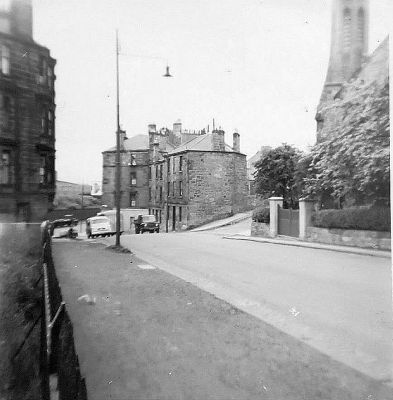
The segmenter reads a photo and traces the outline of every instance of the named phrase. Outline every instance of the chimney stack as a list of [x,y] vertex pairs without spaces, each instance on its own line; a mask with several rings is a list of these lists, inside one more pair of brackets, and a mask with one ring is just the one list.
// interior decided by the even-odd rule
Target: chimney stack
[[182,131],[182,125],[181,120],[177,120],[173,125],[173,134],[177,136],[181,136],[180,135]]
[[212,150],[215,151],[220,151],[224,152],[225,150],[225,133],[223,130],[219,129],[220,130],[214,129],[212,132]]
[[233,151],[236,152],[240,153],[240,135],[239,133],[235,131],[233,134]]

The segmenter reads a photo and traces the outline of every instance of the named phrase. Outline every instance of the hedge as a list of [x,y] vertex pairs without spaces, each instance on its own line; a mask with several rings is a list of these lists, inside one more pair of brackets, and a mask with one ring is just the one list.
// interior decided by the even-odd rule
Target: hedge
[[270,223],[270,208],[268,207],[259,207],[255,209],[254,208],[252,215],[252,220],[258,222],[266,223]]
[[390,231],[391,224],[390,223],[390,208],[349,208],[347,209],[339,209],[321,210],[313,214],[312,222],[315,227],[328,228],[350,229],[359,230]]

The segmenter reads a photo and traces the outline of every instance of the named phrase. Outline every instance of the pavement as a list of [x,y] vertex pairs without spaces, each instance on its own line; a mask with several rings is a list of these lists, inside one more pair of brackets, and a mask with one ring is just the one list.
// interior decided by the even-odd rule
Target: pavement
[[[347,253],[373,256],[387,258],[391,259],[391,252],[389,251],[348,246],[331,245],[327,244],[303,241],[292,237],[280,236],[276,238],[268,238],[251,236],[251,212],[247,213],[240,213],[228,218],[212,222],[192,230],[189,232],[201,232],[211,230],[217,230],[218,234],[222,234],[223,231],[220,228],[230,225],[237,225],[234,230],[227,232],[223,232],[228,234],[224,239],[237,240],[244,240],[263,243],[269,243],[290,246],[303,247],[307,248],[328,250],[333,251]],[[249,225],[242,224],[239,230],[239,222],[245,222]]]
[[[223,240],[215,231],[173,235],[159,234],[122,236],[122,244],[131,248],[134,255],[111,252],[104,246],[113,239],[77,241],[64,239],[53,242],[54,261],[60,285],[74,329],[75,342],[82,374],[86,379],[88,399],[166,399],[225,400],[236,399],[345,400],[349,399],[386,400],[393,398],[388,379],[361,371],[317,348],[315,340],[288,333],[270,323],[269,318],[265,319],[243,311],[234,304],[240,298],[245,309],[257,311],[259,301],[265,311],[276,300],[276,317],[284,308],[286,325],[308,323],[312,308],[319,317],[318,325],[324,328],[324,318],[335,320],[335,340],[344,345],[342,323],[347,327],[351,342],[355,339],[350,328],[356,331],[362,344],[353,343],[357,356],[365,358],[365,364],[378,365],[362,345],[365,336],[371,333],[378,354],[383,349],[388,353],[381,326],[391,315],[384,316],[387,268],[384,259],[317,250],[248,242]],[[218,282],[227,287],[227,294],[238,293],[229,303],[214,294]],[[78,299],[85,293],[96,299],[92,305]],[[200,290],[201,274],[210,291]],[[367,264],[371,259],[375,261],[363,278]],[[385,364],[389,354],[382,355],[379,363]],[[357,301],[352,298],[358,290],[360,295]],[[279,259],[277,264],[272,263],[272,255]],[[166,265],[173,269],[171,273],[166,272]],[[320,305],[315,304],[318,297],[322,300]],[[156,260],[153,264],[145,255]],[[308,335],[313,335],[313,329],[309,329]],[[317,257],[320,265],[314,264]]]

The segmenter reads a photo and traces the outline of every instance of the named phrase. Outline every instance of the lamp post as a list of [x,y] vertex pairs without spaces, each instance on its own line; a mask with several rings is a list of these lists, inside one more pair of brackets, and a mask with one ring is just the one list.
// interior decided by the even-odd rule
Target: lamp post
[[[117,118],[116,141],[116,158],[115,162],[116,172],[115,180],[116,214],[116,239],[115,244],[118,248],[120,245],[120,223],[121,187],[120,183],[121,179],[121,173],[120,150],[120,136],[121,132],[120,125],[120,116],[119,93],[119,49],[118,30],[116,30],[116,108]],[[165,75],[164,73],[163,77],[172,77],[169,71],[169,67],[167,63]],[[161,57],[137,56],[138,57],[148,58],[155,59],[162,59]]]

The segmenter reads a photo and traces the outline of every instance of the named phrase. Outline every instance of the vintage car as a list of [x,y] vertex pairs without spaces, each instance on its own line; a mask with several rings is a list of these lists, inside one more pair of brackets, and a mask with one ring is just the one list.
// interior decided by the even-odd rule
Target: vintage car
[[109,218],[105,216],[97,216],[86,219],[86,234],[88,238],[94,238],[100,236],[111,236],[115,234],[115,230],[112,228],[111,223]]
[[152,233],[155,232],[159,233],[160,228],[155,216],[153,215],[139,215],[135,221],[134,220],[135,228],[135,233],[137,234],[141,233],[142,235],[144,232],[148,232]]
[[55,238],[76,238],[78,235],[77,231],[73,228],[78,224],[78,220],[74,218],[65,216],[65,218],[56,220],[50,222],[50,228],[51,236]]

